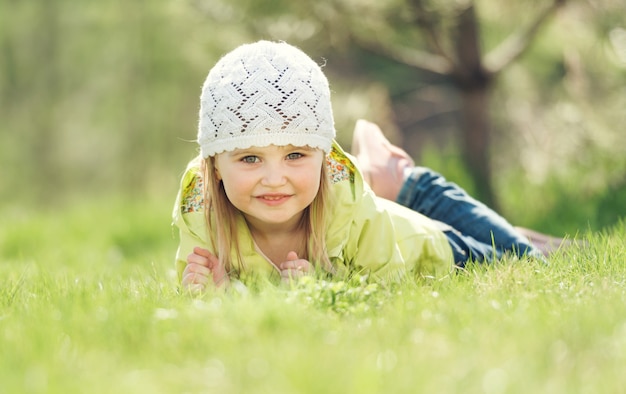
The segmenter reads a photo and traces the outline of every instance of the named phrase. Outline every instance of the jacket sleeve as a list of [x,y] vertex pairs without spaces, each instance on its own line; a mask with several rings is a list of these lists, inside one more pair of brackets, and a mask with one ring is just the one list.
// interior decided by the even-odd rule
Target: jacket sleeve
[[407,274],[423,278],[441,278],[447,276],[453,268],[453,257],[451,248],[445,236],[429,218],[396,203],[375,196],[366,190],[353,221],[350,239],[346,249],[355,268],[365,270],[382,279],[396,280]]

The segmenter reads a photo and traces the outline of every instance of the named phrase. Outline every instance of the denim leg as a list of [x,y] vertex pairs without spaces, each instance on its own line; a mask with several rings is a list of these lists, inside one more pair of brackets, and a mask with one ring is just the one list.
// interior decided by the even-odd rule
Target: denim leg
[[415,167],[406,180],[397,198],[397,202],[435,220],[452,227],[452,229],[444,229],[454,253],[456,264],[462,266],[468,261],[490,261],[501,257],[506,253],[512,253],[518,256],[528,255],[541,256],[540,252],[534,248],[526,238],[517,232],[511,224],[493,210],[470,196],[456,184],[447,181],[439,174],[429,169],[422,167]]

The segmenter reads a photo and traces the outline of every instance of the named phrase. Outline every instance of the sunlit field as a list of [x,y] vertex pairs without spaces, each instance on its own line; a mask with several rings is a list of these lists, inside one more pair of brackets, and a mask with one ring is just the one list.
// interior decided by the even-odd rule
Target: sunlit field
[[291,288],[242,288],[223,294],[196,296],[178,293],[172,261],[177,241],[169,222],[170,200],[130,204],[112,199],[45,213],[8,208],[1,210],[0,239],[0,393],[199,393],[405,393],[428,392],[532,393],[621,392],[626,382],[623,373],[626,359],[626,231],[623,223],[603,233],[578,235],[581,244],[554,253],[547,265],[537,261],[509,260],[490,266],[471,266],[445,281],[427,284],[408,281],[391,286],[369,283],[363,277],[331,281],[311,278]]
[[[626,3],[622,0],[580,1],[364,1],[209,0],[169,1],[0,0],[0,394],[145,393],[391,394],[402,393],[626,393],[626,193]],[[186,163],[196,155],[199,96],[208,71],[222,55],[241,44],[261,39],[286,41],[305,50],[322,68],[330,83],[337,141],[349,152],[355,123],[360,117],[378,123],[388,138],[409,152],[417,164],[431,167],[479,198],[482,191],[472,174],[480,167],[481,150],[462,152],[468,141],[483,141],[497,202],[483,199],[514,224],[569,238],[574,246],[557,251],[544,262],[508,259],[492,265],[471,265],[440,282],[369,283],[368,278],[307,278],[289,288],[255,284],[225,292],[195,296],[179,292],[173,261],[178,238],[170,223],[173,200]],[[467,121],[483,110],[486,120]]]

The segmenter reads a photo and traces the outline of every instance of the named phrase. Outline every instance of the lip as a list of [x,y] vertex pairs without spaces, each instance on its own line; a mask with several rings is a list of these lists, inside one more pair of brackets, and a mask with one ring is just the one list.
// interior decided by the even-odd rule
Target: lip
[[262,194],[255,197],[258,201],[269,206],[277,206],[282,204],[292,197],[288,194]]

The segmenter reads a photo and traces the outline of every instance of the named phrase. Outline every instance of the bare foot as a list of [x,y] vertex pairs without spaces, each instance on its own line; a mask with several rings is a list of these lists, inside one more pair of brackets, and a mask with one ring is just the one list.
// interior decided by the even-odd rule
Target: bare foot
[[551,253],[556,251],[562,247],[570,246],[573,241],[562,238],[556,237],[538,232],[527,228],[516,226],[515,229],[520,233],[529,239],[531,243],[545,255],[549,255]]
[[403,185],[405,168],[414,166],[414,162],[404,150],[390,143],[376,124],[361,119],[356,122],[353,136],[352,153],[357,159],[360,168],[366,181],[377,196],[394,201],[397,197]]

